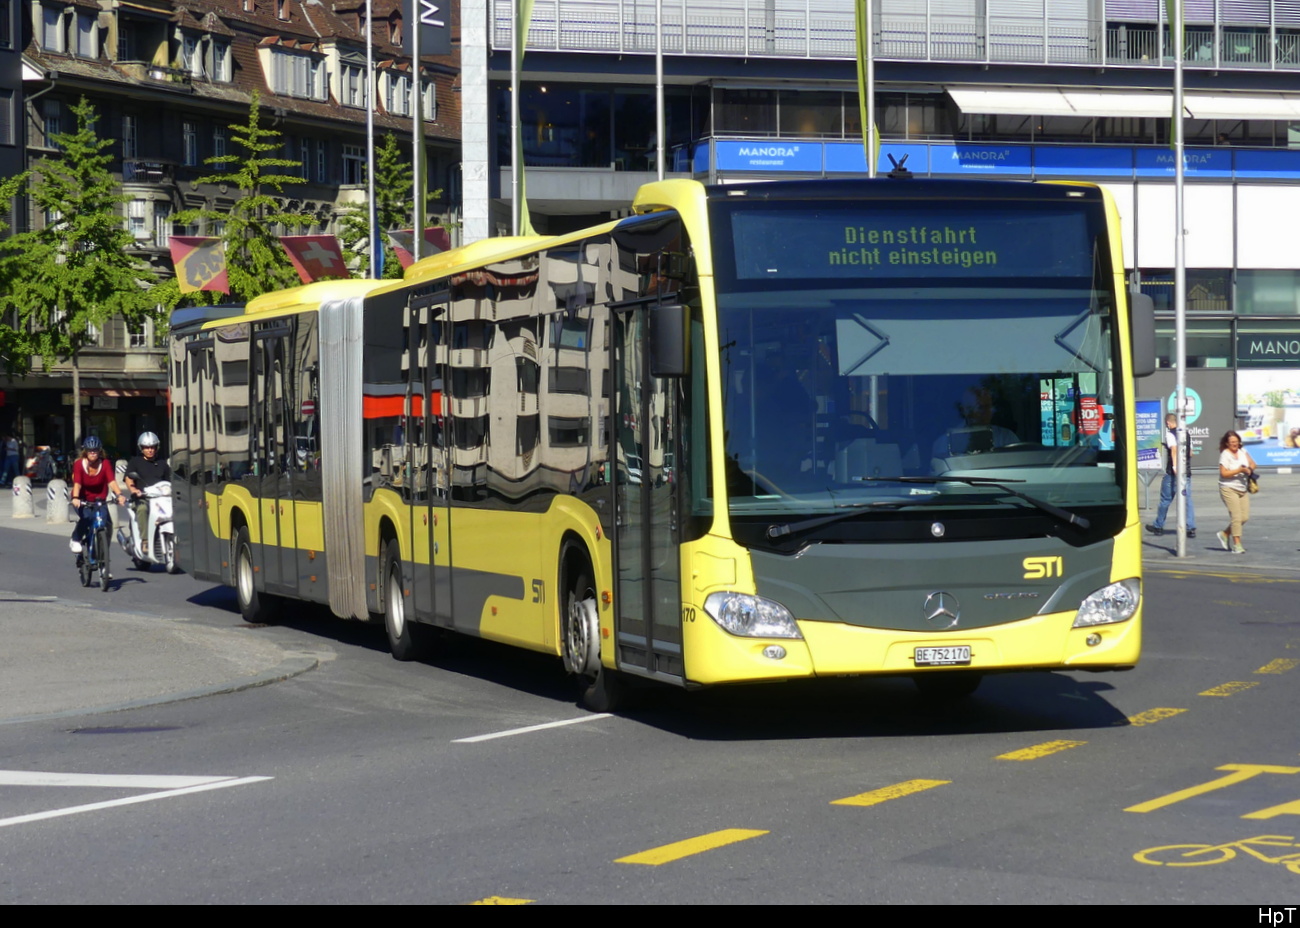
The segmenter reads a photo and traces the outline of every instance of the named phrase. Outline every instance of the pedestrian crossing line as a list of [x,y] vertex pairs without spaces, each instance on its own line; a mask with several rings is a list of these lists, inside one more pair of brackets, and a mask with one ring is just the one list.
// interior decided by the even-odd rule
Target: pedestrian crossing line
[[739,842],[769,834],[764,830],[738,829],[725,829],[644,851],[617,859],[613,862],[619,863],[658,866]]
[[1016,761],[1027,761],[1034,760],[1084,745],[1087,741],[1055,740],[999,755],[994,759]]
[[1276,659],[1256,670],[1255,674],[1280,674],[1290,670],[1300,664],[1300,660],[1294,659]]
[[[1127,718],[1126,723],[1133,727],[1140,727],[1152,724],[1188,711],[1181,708],[1154,708]],[[1123,725],[1125,722],[1117,722],[1116,725]]]
[[537,900],[497,896],[491,896],[467,904],[472,905],[524,905],[533,903]]
[[1200,696],[1227,697],[1254,687],[1258,685],[1258,681],[1235,681],[1228,682],[1199,693]]
[[893,799],[900,798],[940,786],[951,784],[949,780],[914,779],[853,796],[831,801],[832,805],[862,806],[863,807],[876,805]]

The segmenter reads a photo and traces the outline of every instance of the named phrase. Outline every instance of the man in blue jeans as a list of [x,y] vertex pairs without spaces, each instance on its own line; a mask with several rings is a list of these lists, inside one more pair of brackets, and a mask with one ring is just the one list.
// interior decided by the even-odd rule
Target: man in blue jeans
[[1187,465],[1187,475],[1184,492],[1186,503],[1187,537],[1194,538],[1196,534],[1194,510],[1190,490],[1190,449],[1190,437],[1186,438],[1183,455],[1176,454],[1177,444],[1177,416],[1173,413],[1168,413],[1165,420],[1166,430],[1165,436],[1166,468],[1161,487],[1161,498],[1156,517],[1153,523],[1146,526],[1147,530],[1156,535],[1164,535],[1164,525],[1169,508],[1174,499],[1176,488],[1178,467]]

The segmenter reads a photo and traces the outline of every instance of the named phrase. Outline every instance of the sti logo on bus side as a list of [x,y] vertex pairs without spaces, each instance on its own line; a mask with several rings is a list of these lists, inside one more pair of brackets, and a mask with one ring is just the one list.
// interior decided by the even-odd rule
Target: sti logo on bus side
[[1059,556],[1053,557],[1030,557],[1023,560],[1022,565],[1025,571],[1023,579],[1038,579],[1063,576],[1063,558]]

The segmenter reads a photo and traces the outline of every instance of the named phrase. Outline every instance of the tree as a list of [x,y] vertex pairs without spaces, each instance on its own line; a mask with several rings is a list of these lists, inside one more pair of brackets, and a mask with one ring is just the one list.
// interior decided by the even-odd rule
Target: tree
[[240,191],[241,195],[229,210],[204,209],[188,210],[177,215],[176,222],[183,224],[201,222],[209,229],[215,224],[219,231],[214,234],[224,240],[230,295],[233,299],[246,301],[265,293],[298,285],[300,281],[280,242],[281,229],[302,229],[315,222],[315,217],[285,209],[276,195],[282,195],[285,185],[301,184],[303,178],[278,171],[301,167],[301,161],[273,156],[281,147],[279,130],[262,127],[260,119],[260,94],[252,91],[247,124],[230,126],[235,153],[206,158],[205,163],[218,167],[217,173],[199,178],[199,184],[224,184]]
[[[9,376],[20,376],[29,370],[32,353],[27,327],[17,323],[17,313],[12,312],[13,306],[5,305],[4,322],[0,322],[0,358]],[[0,239],[4,238],[9,229],[7,221],[9,206],[13,199],[24,191],[30,172],[24,172],[0,182]],[[11,242],[0,242],[0,293],[9,294],[13,291],[13,279],[23,266],[20,256],[13,250]]]
[[129,326],[138,326],[157,315],[154,298],[147,292],[152,279],[148,266],[133,253],[134,239],[124,225],[121,205],[128,201],[109,169],[111,140],[100,138],[95,132],[96,110],[84,97],[71,110],[78,124],[74,132],[54,134],[51,140],[61,154],[42,159],[35,168],[36,178],[28,191],[34,205],[46,218],[43,228],[13,236],[7,243],[9,255],[22,263],[11,282],[10,302],[15,307],[31,353],[40,358],[46,372],[59,360],[71,360],[74,403],[74,435],[81,437],[79,354],[113,316],[121,316]]
[[[412,201],[413,179],[409,164],[402,154],[395,135],[387,133],[376,150],[375,183],[378,226],[382,232],[405,229],[412,227]],[[369,199],[353,206],[340,216],[339,237],[344,246],[343,255],[348,262],[356,261],[360,276],[368,276],[370,272],[370,240]],[[403,271],[391,242],[384,236],[383,278],[402,278]],[[426,201],[434,201],[442,196],[441,189],[427,193]]]

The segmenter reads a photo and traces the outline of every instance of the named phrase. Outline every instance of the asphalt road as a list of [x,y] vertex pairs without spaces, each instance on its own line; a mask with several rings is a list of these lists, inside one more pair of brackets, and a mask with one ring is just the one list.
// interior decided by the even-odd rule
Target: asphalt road
[[[1210,556],[1204,570],[1159,566],[1147,571],[1147,642],[1141,667],[1124,675],[1030,674],[989,678],[972,699],[942,708],[923,703],[907,680],[857,679],[826,684],[643,693],[629,712],[606,718],[578,710],[557,662],[480,642],[454,640],[429,664],[400,664],[388,657],[383,631],[303,609],[282,627],[246,627],[226,592],[181,576],[123,574],[109,595],[78,587],[63,535],[0,530],[0,624],[25,623],[24,653],[3,649],[4,680],[29,672],[54,690],[99,692],[92,649],[75,660],[38,655],[40,622],[64,628],[84,615],[86,636],[110,637],[119,629],[179,645],[132,658],[108,648],[98,669],[136,683],[175,664],[177,650],[238,680],[270,673],[269,685],[97,714],[71,712],[0,725],[0,900],[12,903],[448,903],[529,901],[539,903],[1295,903],[1300,876],[1276,859],[1300,853],[1300,744],[1295,717],[1300,677],[1300,572],[1243,569],[1225,574]],[[271,673],[306,654],[311,667],[295,675]],[[1269,843],[1233,844],[1268,834]]]

